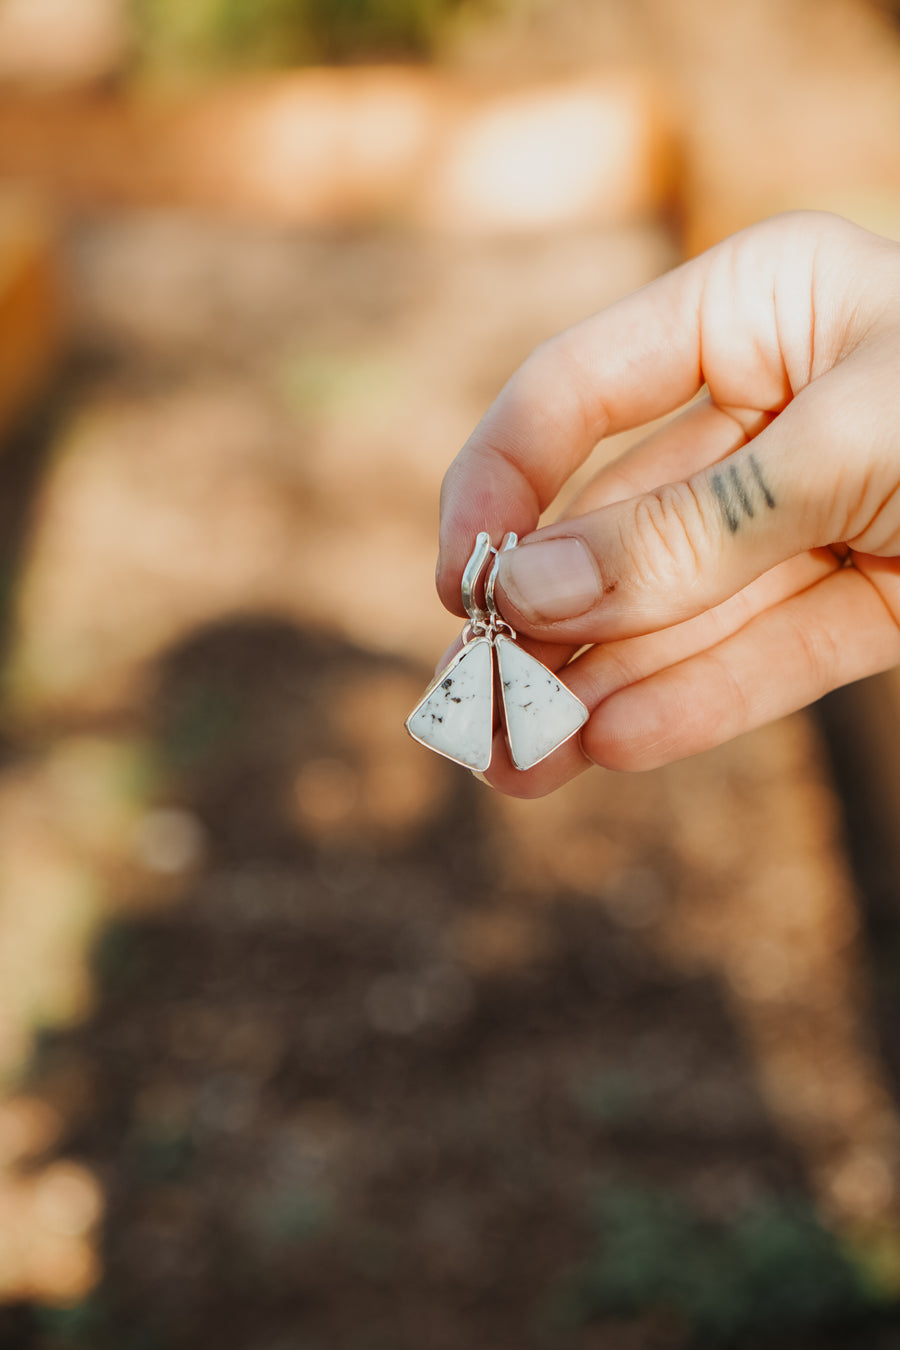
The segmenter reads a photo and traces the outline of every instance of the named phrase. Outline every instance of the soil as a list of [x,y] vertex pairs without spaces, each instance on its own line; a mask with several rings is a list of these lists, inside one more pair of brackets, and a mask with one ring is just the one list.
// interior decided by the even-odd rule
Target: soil
[[[45,1350],[457,1350],[463,1346],[628,1350],[721,1345],[897,1347],[900,1325],[880,1260],[893,1239],[897,1144],[896,1051],[878,1039],[896,1013],[897,931],[868,945],[865,903],[847,865],[840,801],[816,721],[802,714],[707,755],[640,777],[593,773],[541,803],[508,801],[404,738],[401,725],[454,625],[441,616],[430,583],[437,487],[445,464],[507,373],[541,337],[670,265],[674,248],[661,228],[454,247],[389,229],[357,236],[292,236],[170,215],[84,221],[65,239],[72,298],[72,361],[56,407],[4,461],[7,674],[0,812],[6,887],[0,913],[0,945],[16,953],[4,969],[5,1118],[32,1121],[4,1168],[8,1198],[65,1164],[98,1198],[93,1217],[63,1188],[57,1210],[20,1201],[21,1272],[0,1309],[0,1345]],[[752,1277],[728,1243],[748,1215],[805,1215],[800,1255],[783,1256],[784,1224],[755,1251]],[[680,1215],[684,1260],[635,1235],[648,1203]],[[692,1261],[700,1283],[678,1284]]]

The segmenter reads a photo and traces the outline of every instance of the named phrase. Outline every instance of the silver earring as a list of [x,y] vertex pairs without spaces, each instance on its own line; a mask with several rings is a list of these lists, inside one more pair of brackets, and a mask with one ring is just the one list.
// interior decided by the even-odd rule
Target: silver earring
[[[507,534],[500,551],[492,548],[489,534],[480,532],[463,575],[461,593],[468,620],[463,633],[463,649],[436,676],[405,723],[413,739],[457,763],[481,773],[490,765],[494,714],[494,656],[495,652],[504,724],[512,762],[519,771],[534,767],[578,731],[589,716],[588,709],[548,668],[517,646],[515,630],[499,615],[494,597],[500,554],[518,543],[516,534]],[[484,609],[476,600],[477,584],[490,553],[496,556],[484,587]]]

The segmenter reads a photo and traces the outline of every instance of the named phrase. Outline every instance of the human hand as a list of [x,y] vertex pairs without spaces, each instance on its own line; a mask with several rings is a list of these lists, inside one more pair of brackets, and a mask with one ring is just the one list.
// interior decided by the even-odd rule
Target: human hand
[[[508,382],[450,468],[442,492],[438,593],[451,612],[461,614],[460,578],[478,530],[518,532],[523,544],[500,559],[499,609],[541,661],[558,671],[592,713],[582,732],[531,771],[513,770],[498,736],[488,779],[514,795],[535,796],[551,791],[593,763],[626,771],[655,767],[710,747],[796,709],[838,686],[900,662],[900,248],[835,216],[800,212],[755,225],[539,347]],[[537,530],[539,516],[602,437],[671,414],[705,387],[705,395],[595,476],[559,521]]]

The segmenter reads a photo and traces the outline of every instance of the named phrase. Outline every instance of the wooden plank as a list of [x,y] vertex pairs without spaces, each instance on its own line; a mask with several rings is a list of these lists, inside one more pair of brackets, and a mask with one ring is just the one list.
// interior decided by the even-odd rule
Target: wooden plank
[[23,193],[0,193],[0,439],[4,436],[27,410],[56,367],[61,350],[62,336],[61,290],[56,266],[54,233],[48,212],[37,201]]
[[179,205],[291,225],[316,227],[389,221],[457,231],[482,232],[619,223],[657,212],[668,191],[668,134],[653,83],[637,74],[486,90],[426,69],[380,67],[345,70],[310,70],[238,80],[201,93],[155,98],[126,95],[38,97],[0,96],[0,177],[35,185],[65,206],[83,209]]

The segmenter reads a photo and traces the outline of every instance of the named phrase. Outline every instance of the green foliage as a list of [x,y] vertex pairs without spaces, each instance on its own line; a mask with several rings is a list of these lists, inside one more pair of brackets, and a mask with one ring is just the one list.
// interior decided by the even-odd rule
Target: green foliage
[[139,60],[149,67],[192,72],[235,67],[273,66],[303,63],[337,63],[356,60],[432,56],[447,22],[461,9],[476,5],[479,0],[190,0],[131,0],[135,22]]
[[128,987],[142,972],[145,966],[143,946],[140,931],[134,923],[121,920],[114,920],[106,923],[95,938],[91,956],[92,972],[100,988],[107,992],[118,992]]
[[155,1184],[183,1181],[189,1176],[196,1157],[196,1145],[188,1129],[174,1124],[158,1122],[141,1128],[136,1134],[133,1146],[134,1171],[144,1184]]
[[651,1109],[649,1085],[642,1076],[626,1068],[618,1067],[575,1076],[569,1085],[570,1097],[581,1113],[589,1120],[613,1126],[620,1126],[646,1118]]
[[195,679],[182,690],[178,703],[170,710],[166,724],[159,733],[159,751],[160,777],[167,779],[174,775],[190,772],[215,757],[225,755],[233,750],[246,725],[246,708],[241,704],[238,693],[225,680]]
[[253,1209],[252,1222],[256,1236],[269,1247],[279,1247],[304,1243],[318,1237],[329,1225],[333,1217],[332,1208],[328,1198],[313,1190],[295,1186],[291,1186],[259,1196]]
[[701,1345],[729,1346],[747,1337],[799,1331],[827,1322],[853,1321],[874,1312],[878,1301],[862,1271],[849,1261],[834,1236],[823,1228],[812,1213],[797,1204],[764,1203],[744,1212],[731,1226],[700,1218],[673,1195],[643,1188],[617,1185],[604,1188],[595,1199],[591,1216],[597,1244],[586,1261],[555,1290],[551,1320],[570,1327],[582,1325],[599,1316],[638,1316],[653,1312],[667,1314]]
[[28,1340],[27,1345],[39,1346],[41,1350],[163,1350],[164,1342],[150,1327],[143,1325],[130,1326],[127,1334],[123,1336],[116,1309],[110,1304],[104,1291],[97,1291],[78,1305],[58,1307],[35,1305],[32,1310],[36,1340]]

